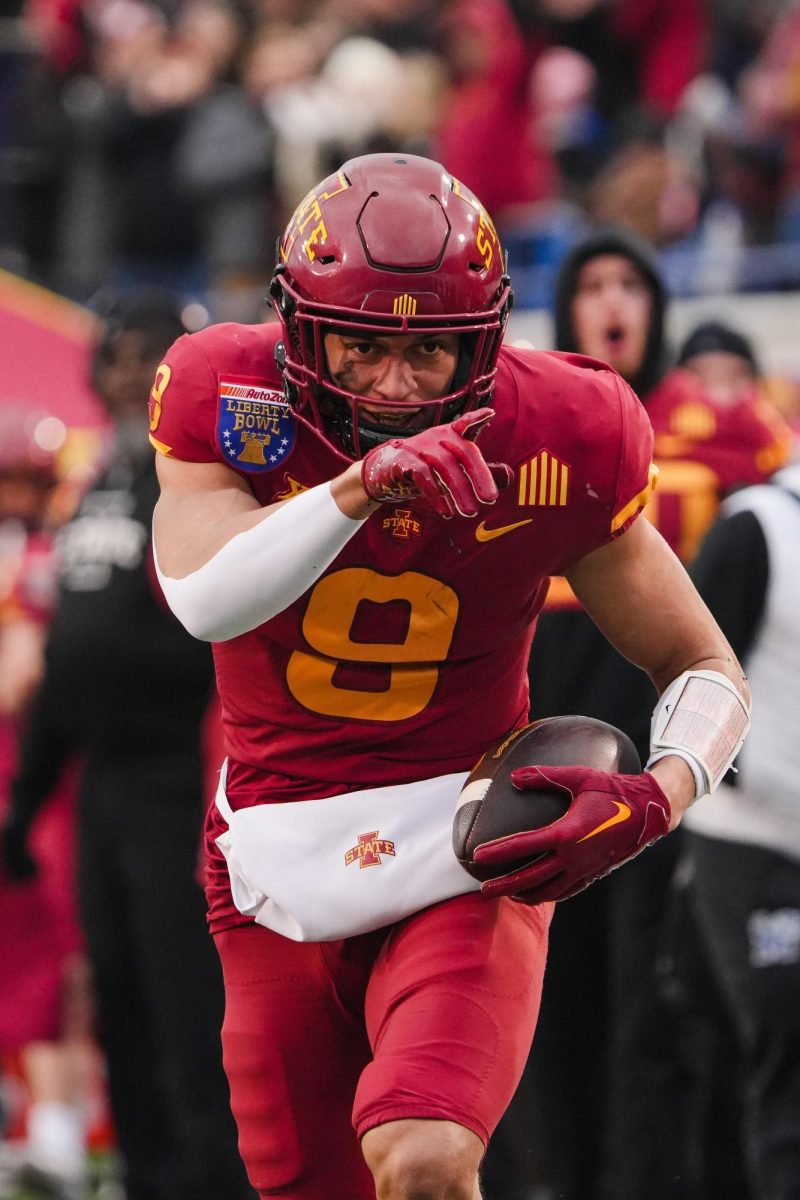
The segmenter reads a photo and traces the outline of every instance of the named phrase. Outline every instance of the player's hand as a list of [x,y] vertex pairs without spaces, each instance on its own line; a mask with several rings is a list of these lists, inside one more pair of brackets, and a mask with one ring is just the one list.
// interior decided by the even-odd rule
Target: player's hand
[[445,517],[477,515],[482,505],[495,503],[500,489],[513,481],[513,471],[506,464],[487,464],[474,441],[494,415],[494,410],[484,407],[458,417],[452,423],[435,426],[403,439],[397,438],[388,441],[368,452],[362,462],[361,475],[363,487],[371,499],[388,504],[416,501]]
[[12,819],[8,820],[0,832],[0,868],[7,879],[17,882],[22,882],[38,875],[38,866],[28,847],[28,829]]
[[488,896],[512,896],[529,904],[569,898],[635,855],[668,832],[671,815],[669,801],[652,774],[613,774],[582,767],[530,766],[511,771],[513,786],[528,791],[563,789],[570,801],[566,814],[546,827],[501,838],[476,848],[473,857],[476,864],[496,866],[524,859],[536,859],[529,865],[482,884],[481,892]]

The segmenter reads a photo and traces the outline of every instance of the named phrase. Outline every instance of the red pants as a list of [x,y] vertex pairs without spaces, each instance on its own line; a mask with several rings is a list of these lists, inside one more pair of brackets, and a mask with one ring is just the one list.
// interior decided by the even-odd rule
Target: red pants
[[295,943],[257,925],[241,925],[215,935],[224,973],[227,1001],[223,1033],[224,1056],[243,1159],[260,1196],[313,1200],[375,1200],[374,1183],[360,1153],[358,1138],[375,1126],[407,1117],[452,1120],[475,1132],[486,1143],[515,1090],[528,1055],[538,1013],[552,905],[529,908],[507,900],[489,901],[473,893],[433,906],[388,929],[335,943]]

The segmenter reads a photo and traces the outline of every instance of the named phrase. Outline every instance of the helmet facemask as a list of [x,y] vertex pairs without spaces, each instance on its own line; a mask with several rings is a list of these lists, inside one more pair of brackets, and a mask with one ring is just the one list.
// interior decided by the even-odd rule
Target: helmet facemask
[[[475,317],[466,313],[460,322],[451,318],[445,322],[426,319],[372,320],[356,311],[348,321],[340,308],[332,312],[310,312],[307,304],[300,306],[285,323],[289,342],[281,347],[280,360],[289,399],[297,418],[325,436],[335,449],[350,460],[363,457],[370,449],[390,439],[407,437],[432,426],[449,423],[462,413],[491,402],[497,356],[504,331],[507,297],[483,324],[476,326]],[[409,401],[381,399],[380,410],[406,415],[411,406],[415,411],[415,420],[398,425],[388,421],[381,423],[380,414],[374,411],[377,402],[341,386],[329,377],[324,339],[328,331],[347,336],[383,337],[404,334],[440,337],[444,332],[459,335],[458,360],[449,391],[434,399]],[[291,288],[278,272],[273,290],[279,286],[292,304]]]

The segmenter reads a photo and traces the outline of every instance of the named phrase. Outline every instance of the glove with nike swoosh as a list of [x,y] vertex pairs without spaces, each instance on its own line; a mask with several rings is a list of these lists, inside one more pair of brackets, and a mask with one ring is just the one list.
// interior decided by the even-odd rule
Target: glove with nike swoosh
[[570,799],[566,814],[543,828],[514,834],[477,846],[472,857],[476,865],[497,867],[529,858],[529,864],[482,884],[481,892],[489,897],[511,896],[529,905],[570,898],[632,857],[669,831],[671,812],[669,801],[653,775],[647,772],[633,775],[608,773],[578,766],[528,766],[511,771],[512,784],[522,791],[563,790]]
[[494,409],[486,407],[462,415],[451,423],[432,427],[406,438],[394,438],[370,450],[362,461],[361,475],[363,487],[371,499],[390,504],[414,501],[448,518],[457,515],[469,517],[477,515],[481,505],[495,503],[499,488],[507,487],[513,481],[513,471],[506,464],[487,464],[474,441],[494,415]]

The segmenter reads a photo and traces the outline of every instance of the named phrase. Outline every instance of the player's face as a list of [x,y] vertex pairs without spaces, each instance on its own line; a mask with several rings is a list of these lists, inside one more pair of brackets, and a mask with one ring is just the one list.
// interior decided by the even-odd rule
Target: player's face
[[608,254],[592,258],[581,267],[577,277],[576,289],[572,302],[572,322],[579,352],[608,362],[626,379],[634,378],[643,365],[652,313],[652,296],[643,276],[631,261],[622,255]]
[[[437,399],[447,394],[454,378],[458,358],[459,340],[457,334],[450,333],[373,336],[356,333],[352,335],[330,332],[325,335],[324,343],[329,377],[340,387],[370,401],[362,406],[363,410],[381,415],[381,425],[391,424],[401,428],[413,420],[415,403]],[[407,410],[385,409],[381,407],[381,400],[408,406]]]
[[98,387],[111,416],[118,420],[141,418],[161,356],[152,346],[144,333],[137,330],[128,330],[119,333],[111,346],[106,360],[99,365],[97,372]]
[[732,407],[754,391],[755,380],[752,369],[745,359],[736,354],[725,351],[714,351],[695,355],[684,363],[684,368],[697,378],[708,398],[721,407]]

